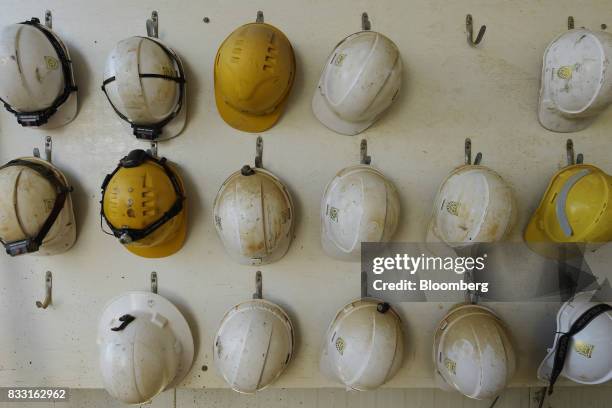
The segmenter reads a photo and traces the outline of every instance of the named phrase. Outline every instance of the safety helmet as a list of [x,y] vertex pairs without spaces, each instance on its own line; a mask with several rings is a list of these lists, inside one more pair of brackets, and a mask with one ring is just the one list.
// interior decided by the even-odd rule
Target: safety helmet
[[482,306],[468,304],[453,308],[438,325],[434,338],[433,355],[436,379],[441,381],[440,385],[458,391],[469,398],[480,399],[492,398],[500,394],[515,374],[516,356],[507,330],[500,318],[489,309]]
[[538,116],[541,124],[546,129],[557,132],[573,132],[581,130],[589,126],[600,112],[604,110],[612,101],[612,75],[608,67],[608,62],[612,56],[612,34],[605,32],[595,32],[583,28],[569,30],[555,38],[544,52],[539,102]]
[[186,207],[183,183],[178,173],[164,158],[160,159],[143,150],[133,150],[119,162],[118,166],[111,174],[107,175],[102,185],[101,215],[112,232],[129,251],[137,255],[148,258],[159,258],[168,256],[180,250],[184,242],[186,233]]
[[612,241],[612,206],[610,201],[612,186],[612,177],[593,165],[582,164],[580,159],[578,164],[572,164],[558,171],[553,177],[538,207],[532,216],[524,233],[524,238],[528,246],[535,251],[549,257],[554,256],[554,248],[557,244],[580,243],[603,243]]
[[164,140],[178,135],[184,127],[186,116],[186,82],[182,62],[176,53],[157,38],[134,36],[119,42],[111,52],[107,60],[102,88],[110,104],[120,118],[131,125],[134,134],[138,139],[153,140]]
[[[232,389],[238,392],[251,394],[265,388],[276,380],[283,372],[290,362],[293,355],[295,344],[293,324],[288,316],[280,306],[261,298],[261,286],[259,286],[253,299],[236,305],[226,312],[217,331],[214,343],[213,357],[216,366],[222,376]],[[257,272],[257,279],[261,279],[261,273]]]
[[[214,201],[213,216],[217,233],[229,255],[241,264],[252,265],[268,264],[276,261],[283,257],[287,251],[293,238],[294,220],[294,208],[292,199],[289,192],[285,186],[275,175],[261,167],[261,161],[256,160],[256,166],[252,167],[248,165],[243,166],[241,170],[234,173],[223,183]],[[257,142],[259,150],[262,142],[259,137]]]
[[[455,169],[442,183],[435,198],[432,217],[429,227],[428,236],[428,241],[441,241],[454,248],[460,248],[476,243],[488,243],[500,241],[508,234],[514,225],[516,210],[512,189],[499,174],[487,167],[479,165],[482,154],[478,154],[475,164],[471,164],[471,152],[466,164]],[[471,141],[466,138],[466,151],[471,148]]]
[[315,115],[325,126],[338,133],[348,135],[355,135],[370,127],[393,102],[400,89],[401,84],[402,62],[398,48],[389,38],[377,32],[369,31],[369,27],[365,25],[364,30],[348,36],[337,45],[326,62],[312,101],[312,108]]
[[582,384],[599,384],[612,380],[612,306],[605,303],[595,303],[590,301],[591,294],[581,293],[562,305],[557,315],[557,326],[553,346],[539,367],[538,372],[538,378],[548,382],[550,386],[548,393],[552,393],[554,384],[560,375]]
[[350,261],[359,261],[361,257],[361,242],[387,242],[391,240],[397,228],[400,214],[400,201],[395,185],[379,171],[370,166],[370,156],[365,156],[366,142],[362,140],[362,164],[342,169],[327,186],[321,201],[321,240],[323,248],[328,255],[338,259]]
[[273,126],[278,120],[283,111],[294,80],[296,67],[293,49],[287,37],[277,28],[263,22],[263,14],[259,11],[257,22],[244,25],[235,30],[224,40],[216,55],[214,71],[214,81],[216,105],[219,113],[226,123],[239,130],[256,133],[265,131]]
[[348,388],[362,391],[376,389],[392,378],[400,368],[403,358],[404,349],[402,325],[398,314],[385,302],[371,298],[363,298],[350,302],[338,311],[326,334],[320,361],[320,369],[327,376],[343,384]]
[[133,404],[141,404],[149,401],[163,391],[177,386],[189,371],[192,365],[194,356],[194,343],[192,333],[186,320],[179,310],[169,301],[160,295],[148,292],[128,292],[110,301],[105,307],[99,321],[97,342],[99,349],[99,363],[104,386],[110,395],[124,403]]
[[16,116],[18,123],[24,126],[45,126],[45,128],[55,128],[66,124],[74,119],[77,109],[77,88],[75,84],[72,62],[67,48],[61,40],[50,28],[50,13],[46,27],[37,18],[4,27],[0,32],[0,100],[8,111]]
[[29,253],[40,255],[53,255],[63,253],[72,247],[76,240],[76,225],[71,197],[70,193],[72,189],[62,172],[47,161],[34,157],[27,157],[10,161],[0,168],[0,240],[9,255],[13,256]]

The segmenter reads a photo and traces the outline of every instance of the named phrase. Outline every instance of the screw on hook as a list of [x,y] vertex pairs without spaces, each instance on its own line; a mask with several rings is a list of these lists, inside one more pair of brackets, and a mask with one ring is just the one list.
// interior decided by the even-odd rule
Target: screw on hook
[[152,271],[150,276],[151,284],[151,292],[155,294],[159,293],[158,292],[158,282],[157,273],[154,271]]
[[465,159],[465,163],[466,165],[470,165],[472,161],[471,158],[471,139],[466,137],[464,147]]
[[474,41],[473,37],[473,19],[471,14],[467,14],[466,19],[467,42],[470,46],[474,47],[479,44],[482,40],[486,30],[486,25],[482,25]]
[[52,162],[52,140],[51,136],[46,136],[45,139],[45,160],[50,163]]
[[567,165],[570,166],[575,164],[575,154],[572,139],[567,139],[566,144]]
[[45,298],[43,302],[37,301],[35,302],[37,307],[39,308],[46,309],[52,302],[52,273],[49,271],[47,271],[45,277],[45,285],[46,293]]
[[569,16],[567,20],[568,30],[570,30],[574,29],[575,24],[574,23],[574,18],[573,16]]
[[150,19],[147,19],[146,23],[147,35],[150,37],[154,38],[158,38],[158,13],[157,11],[153,11]]
[[362,139],[361,141],[360,152],[360,163],[366,165],[372,164],[371,163],[371,158],[372,157],[367,154],[367,143],[366,139]]
[[371,25],[368,14],[365,11],[364,13],[363,11],[361,20],[362,24],[362,30],[364,31],[368,31],[371,29]]
[[256,23],[264,23],[264,17],[263,10],[262,12],[261,10],[257,12],[256,19]]

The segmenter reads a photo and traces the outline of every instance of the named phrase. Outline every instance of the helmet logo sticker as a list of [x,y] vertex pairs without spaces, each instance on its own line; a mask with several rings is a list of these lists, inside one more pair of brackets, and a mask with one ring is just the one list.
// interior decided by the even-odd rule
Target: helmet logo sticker
[[445,367],[447,368],[448,372],[452,374],[452,375],[456,375],[456,362],[448,358],[445,358]]
[[344,350],[346,345],[344,340],[340,337],[338,337],[335,343],[335,346],[340,355],[343,355]]
[[572,67],[570,66],[561,66],[557,71],[557,76],[562,79],[566,80],[571,79],[572,75]]
[[328,210],[327,212],[330,219],[335,222],[338,222],[339,209],[334,207],[328,206]]
[[216,215],[215,218],[215,224],[220,230],[224,229],[222,227],[222,221],[220,216]]
[[50,70],[57,70],[59,67],[59,62],[56,58],[49,56],[44,56],[45,63],[47,68]]
[[336,55],[333,61],[333,64],[337,66],[342,66],[342,64],[347,54],[341,53],[340,53]]
[[459,204],[461,203],[454,201],[450,201],[446,203],[446,211],[452,215],[456,216],[460,215],[458,213]]
[[581,355],[587,358],[591,358],[594,347],[594,345],[590,344],[580,341],[575,341],[574,346],[576,352]]

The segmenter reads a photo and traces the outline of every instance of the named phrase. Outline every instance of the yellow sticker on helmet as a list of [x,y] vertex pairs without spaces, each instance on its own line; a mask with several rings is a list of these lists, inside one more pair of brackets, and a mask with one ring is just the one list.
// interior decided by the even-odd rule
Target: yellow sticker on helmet
[[57,70],[59,66],[59,62],[56,58],[49,56],[44,56],[44,58],[46,65],[49,70]]
[[572,77],[572,73],[573,71],[571,66],[563,66],[559,68],[557,72],[558,77],[562,79],[569,79]]
[[574,346],[575,349],[577,353],[587,358],[591,358],[592,356],[592,352],[594,348],[594,345],[590,344],[580,341],[575,341]]

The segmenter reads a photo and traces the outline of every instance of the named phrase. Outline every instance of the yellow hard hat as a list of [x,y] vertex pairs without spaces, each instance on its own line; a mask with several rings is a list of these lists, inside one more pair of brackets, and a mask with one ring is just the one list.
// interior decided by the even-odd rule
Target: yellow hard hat
[[259,22],[243,25],[230,34],[221,45],[216,56],[214,74],[216,104],[221,117],[231,126],[239,130],[256,133],[269,129],[277,122],[283,110],[294,80],[296,65],[292,47],[286,36],[275,27],[265,23]]
[[186,211],[183,182],[177,172],[167,163],[165,158],[159,159],[142,150],[134,150],[121,160],[113,173],[107,176],[102,186],[102,215],[111,231],[130,252],[146,258],[159,258],[168,256],[180,250],[184,242],[186,233]]
[[533,215],[524,233],[524,238],[527,244],[537,252],[546,254],[546,247],[552,248],[552,244],[579,243],[604,243],[612,240],[612,205],[611,201],[612,177],[593,165],[576,164],[564,168],[555,174],[548,187],[539,206]]

